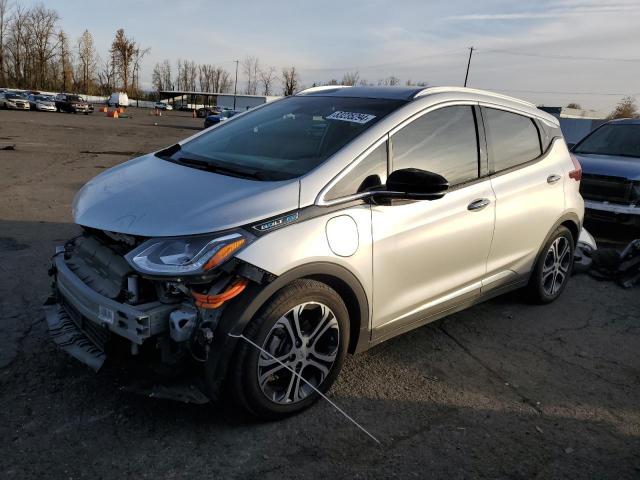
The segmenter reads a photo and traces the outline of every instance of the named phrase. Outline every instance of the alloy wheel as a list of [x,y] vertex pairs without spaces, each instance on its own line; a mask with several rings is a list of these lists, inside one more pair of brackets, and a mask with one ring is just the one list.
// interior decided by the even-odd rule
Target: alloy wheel
[[546,255],[542,270],[542,283],[544,292],[550,296],[555,295],[562,287],[566,280],[572,262],[569,240],[563,236],[556,238],[549,248]]
[[329,374],[337,357],[340,344],[340,329],[338,321],[332,310],[324,304],[316,302],[305,302],[294,307],[277,320],[269,332],[262,346],[271,356],[261,352],[258,361],[258,383],[263,394],[271,401],[280,404],[289,404],[302,401],[313,392],[313,387],[318,388]]

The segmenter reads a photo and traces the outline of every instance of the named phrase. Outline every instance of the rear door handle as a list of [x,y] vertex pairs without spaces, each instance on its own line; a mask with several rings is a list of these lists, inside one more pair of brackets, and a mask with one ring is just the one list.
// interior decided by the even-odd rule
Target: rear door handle
[[554,175],[550,175],[547,179],[547,183],[550,184],[554,184],[558,182],[561,178],[561,176],[556,174],[552,174]]
[[467,209],[470,211],[478,211],[483,209],[490,204],[490,200],[486,198],[481,198],[483,199],[477,199],[473,201],[468,205]]

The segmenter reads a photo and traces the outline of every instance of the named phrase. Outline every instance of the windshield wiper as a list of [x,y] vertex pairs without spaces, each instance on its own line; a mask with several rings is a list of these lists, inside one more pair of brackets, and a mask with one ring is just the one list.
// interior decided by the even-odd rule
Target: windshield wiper
[[265,175],[258,171],[240,168],[236,168],[226,167],[211,163],[207,161],[186,157],[179,157],[176,162],[211,172],[242,178],[250,178],[258,180],[266,180],[267,178]]
[[173,155],[177,152],[181,150],[181,145],[176,143],[177,144],[175,144],[160,151],[156,152],[156,156],[163,159],[170,160],[172,156]]

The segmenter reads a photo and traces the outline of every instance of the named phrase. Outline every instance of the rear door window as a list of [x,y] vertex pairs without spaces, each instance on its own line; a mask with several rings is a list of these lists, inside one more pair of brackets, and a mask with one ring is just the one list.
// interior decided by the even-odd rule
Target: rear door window
[[538,128],[533,119],[525,116],[497,109],[483,107],[482,111],[487,139],[491,167],[492,172],[499,172],[528,162],[540,156],[542,152]]

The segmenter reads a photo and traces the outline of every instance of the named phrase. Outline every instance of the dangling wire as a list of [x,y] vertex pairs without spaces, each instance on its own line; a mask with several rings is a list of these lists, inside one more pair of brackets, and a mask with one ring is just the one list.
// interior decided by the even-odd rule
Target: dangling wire
[[230,333],[228,335],[233,338],[238,338],[243,340],[260,351],[262,352],[288,370],[308,385],[325,400],[330,403],[333,407],[379,445],[382,443],[379,440],[356,421],[331,400],[321,392],[313,385],[301,376],[301,374],[296,372],[271,354],[243,335],[234,335]]

